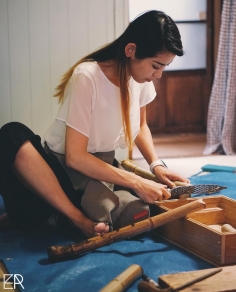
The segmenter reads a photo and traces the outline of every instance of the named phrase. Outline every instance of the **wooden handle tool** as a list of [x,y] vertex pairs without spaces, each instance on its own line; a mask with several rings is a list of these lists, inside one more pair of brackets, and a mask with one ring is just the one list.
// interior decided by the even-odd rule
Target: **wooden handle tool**
[[142,221],[136,223],[105,234],[101,236],[97,236],[80,242],[63,246],[52,246],[48,247],[48,258],[51,260],[56,260],[65,259],[71,257],[75,255],[83,254],[101,247],[107,245],[109,245],[119,240],[122,240],[142,233],[153,229],[172,221],[183,217],[190,213],[200,210],[205,208],[206,204],[202,199],[198,199],[198,200],[185,204],[177,208],[168,211],[162,214],[151,217]]
[[[143,281],[138,284],[138,291],[141,292],[177,292],[186,288],[192,285],[216,274],[222,271],[222,268],[218,268],[220,269],[214,269],[214,270],[207,273],[194,279],[187,282],[175,288],[169,287],[166,288],[156,287],[151,283],[150,283]],[[196,291],[200,291],[198,288]],[[191,291],[195,291],[194,289]]]
[[232,233],[236,233],[236,229],[229,224],[224,224],[221,229],[221,231],[226,233],[227,232]]

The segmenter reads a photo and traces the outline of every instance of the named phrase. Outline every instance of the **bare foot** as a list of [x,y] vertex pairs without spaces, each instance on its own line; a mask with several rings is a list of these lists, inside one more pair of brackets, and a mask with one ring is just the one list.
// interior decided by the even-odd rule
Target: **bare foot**
[[73,222],[73,225],[79,229],[89,238],[96,236],[99,236],[109,232],[109,225],[103,222],[96,223],[86,217],[84,217],[82,221],[77,222]]
[[94,228],[95,234],[96,236],[104,234],[108,232],[109,232],[109,225],[107,223],[101,222],[97,222],[99,223],[94,223]]

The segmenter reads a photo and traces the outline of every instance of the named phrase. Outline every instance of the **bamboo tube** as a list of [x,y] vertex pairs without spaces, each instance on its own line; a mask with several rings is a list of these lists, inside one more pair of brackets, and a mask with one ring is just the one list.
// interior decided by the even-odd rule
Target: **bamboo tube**
[[143,273],[143,270],[140,265],[134,264],[130,266],[120,274],[117,276],[112,280],[103,288],[98,292],[121,292],[126,291],[129,286],[134,282],[141,277]]
[[[136,173],[135,174],[147,179],[155,181],[159,183],[161,183],[160,182],[155,175],[151,173],[152,172],[146,170],[142,168],[137,166],[134,164],[129,160],[124,160],[121,162],[121,166],[126,170],[130,172]],[[174,184],[177,186],[183,186],[190,185],[183,182],[178,181],[174,181]]]
[[135,174],[147,179],[156,181],[157,182],[161,182],[157,180],[156,176],[149,171],[146,170],[133,164],[130,160],[125,160],[121,162],[121,166],[126,170],[130,172],[136,173]]
[[[160,182],[156,176],[149,171],[146,170],[140,167],[138,167],[129,160],[125,160],[121,162],[122,167],[126,170],[130,172],[132,172],[139,176],[140,176],[146,179],[152,180],[158,183],[160,183]],[[173,183],[177,186],[184,186],[191,185],[180,181],[173,181]],[[183,199],[191,197],[191,195],[189,194],[182,194],[177,198],[182,199]],[[172,198],[173,197],[169,198],[172,199]]]
[[153,229],[172,221],[183,217],[192,212],[203,209],[205,208],[205,204],[201,198],[190,203],[185,204],[177,208],[168,211],[159,215],[157,215],[136,223],[105,234],[101,236],[97,236],[80,242],[63,246],[51,246],[47,248],[48,254],[48,258],[51,260],[58,260],[67,258],[71,257],[75,255],[83,254],[101,247],[107,245],[109,245],[119,240],[122,240]]

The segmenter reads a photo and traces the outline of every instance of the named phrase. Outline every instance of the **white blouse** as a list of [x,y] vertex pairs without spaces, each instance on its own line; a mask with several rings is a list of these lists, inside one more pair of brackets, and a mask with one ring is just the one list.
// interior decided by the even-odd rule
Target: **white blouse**
[[[121,109],[119,88],[110,82],[96,62],[85,62],[76,67],[66,89],[64,101],[60,108],[57,116],[54,122],[45,134],[44,139],[51,150],[57,153],[65,154],[65,131],[67,125],[78,131],[88,137],[88,144],[87,151],[91,153],[111,151],[119,148],[126,148]],[[130,114],[132,136],[135,140],[140,128],[140,108],[151,102],[156,95],[153,83],[144,83],[140,84],[136,82],[131,78],[129,82],[130,88],[131,105]]]

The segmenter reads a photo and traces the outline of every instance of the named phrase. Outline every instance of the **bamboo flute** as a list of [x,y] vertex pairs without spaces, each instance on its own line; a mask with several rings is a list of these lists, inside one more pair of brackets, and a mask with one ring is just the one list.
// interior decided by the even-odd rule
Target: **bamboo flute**
[[[152,180],[158,183],[161,183],[154,174],[153,174],[149,171],[148,171],[143,168],[139,167],[134,164],[129,160],[124,160],[121,162],[121,166],[127,171],[135,173],[137,175],[147,179]],[[182,186],[191,185],[180,181],[173,181],[173,183],[177,186]]]
[[48,258],[51,260],[61,260],[69,258],[78,255],[83,254],[96,249],[104,246],[109,245],[117,241],[129,238],[142,233],[153,229],[177,219],[181,218],[185,216],[190,213],[200,210],[204,209],[206,204],[202,199],[198,199],[190,203],[186,200],[186,204],[172,210],[170,210],[159,215],[154,216],[144,220],[113,231],[105,234],[101,236],[97,236],[86,240],[71,244],[62,246],[51,246],[47,248],[48,254]]

